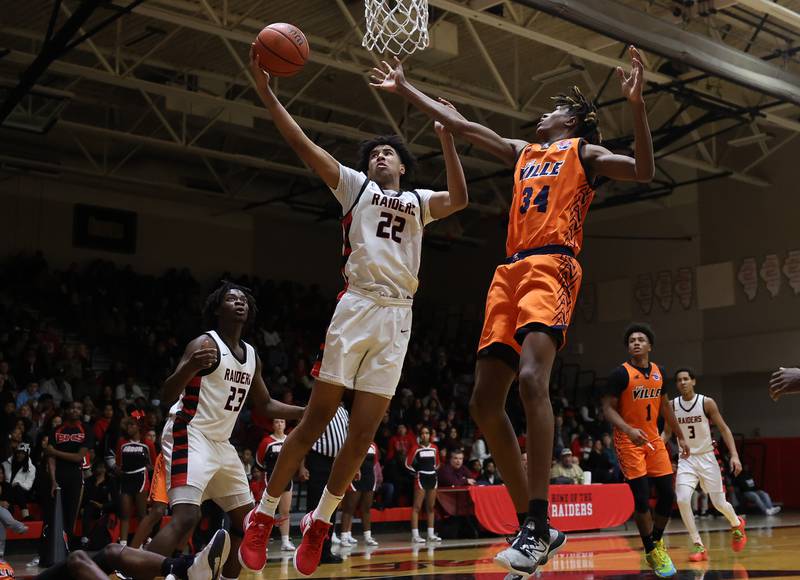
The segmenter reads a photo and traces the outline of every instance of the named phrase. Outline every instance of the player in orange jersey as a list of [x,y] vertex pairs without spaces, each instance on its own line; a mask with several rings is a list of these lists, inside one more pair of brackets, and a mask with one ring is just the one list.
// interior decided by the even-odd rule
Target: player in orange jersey
[[[674,499],[672,468],[670,456],[659,433],[658,418],[662,415],[671,432],[676,434],[683,458],[688,457],[689,452],[665,389],[663,369],[650,361],[650,353],[655,341],[654,333],[649,325],[639,323],[630,325],[623,336],[630,356],[629,361],[615,369],[609,377],[602,402],[605,418],[614,426],[614,442],[621,469],[632,491],[635,507],[634,516],[644,547],[648,563],[658,577],[675,576],[676,570],[666,550],[662,537],[670,516]],[[656,489],[658,497],[653,516],[649,504],[651,482]]]
[[[651,138],[642,94],[643,68],[639,52],[630,46],[631,71],[617,70],[622,92],[630,104],[635,137],[635,158],[616,154],[599,145],[601,140],[596,109],[575,86],[569,95],[555,96],[555,110],[540,117],[533,142],[504,138],[489,128],[466,119],[444,100],[437,101],[421,93],[406,80],[399,60],[392,66],[384,62],[382,69],[373,69],[372,86],[398,94],[442,124],[452,133],[499,158],[515,172],[505,262],[497,267],[489,292],[476,372],[476,383],[470,404],[472,415],[484,434],[520,516],[526,519],[511,547],[497,555],[496,562],[518,575],[529,575],[555,551],[564,545],[565,536],[548,525],[548,487],[553,443],[554,421],[549,396],[549,379],[556,352],[563,345],[581,281],[581,267],[575,258],[581,249],[583,223],[594,194],[593,186],[597,178],[646,182],[652,180],[655,168]],[[517,374],[527,421],[527,480],[514,430],[504,407],[509,389]]]

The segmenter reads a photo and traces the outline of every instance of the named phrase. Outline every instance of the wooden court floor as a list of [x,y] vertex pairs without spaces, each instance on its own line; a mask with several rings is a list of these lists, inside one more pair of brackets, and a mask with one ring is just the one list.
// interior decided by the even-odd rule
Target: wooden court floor
[[[373,551],[343,552],[346,561],[340,565],[322,565],[313,578],[393,578],[502,580],[506,573],[493,564],[492,557],[506,544],[502,541],[445,541],[439,546],[412,547],[407,543],[391,542],[391,547],[381,546]],[[708,562],[688,563],[690,542],[686,533],[670,533],[665,541],[678,571],[677,579],[714,580],[737,578],[800,578],[800,524],[781,527],[751,524],[748,534],[748,543],[744,551],[737,554],[731,552],[729,531],[704,531],[703,538],[711,556]],[[580,580],[656,578],[647,568],[641,553],[639,537],[631,534],[605,534],[571,534],[563,550],[536,575],[540,579]],[[293,569],[290,555],[271,561],[259,577],[266,579],[288,579],[301,578]]]

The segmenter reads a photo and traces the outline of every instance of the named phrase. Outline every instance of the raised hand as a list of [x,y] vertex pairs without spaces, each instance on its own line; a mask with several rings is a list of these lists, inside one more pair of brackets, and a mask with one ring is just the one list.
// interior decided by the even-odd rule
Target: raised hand
[[631,103],[639,104],[643,103],[642,89],[644,73],[641,54],[633,45],[629,45],[629,53],[631,61],[631,68],[629,73],[626,73],[622,67],[617,67],[616,72],[621,84],[621,90],[624,97]]
[[250,68],[258,89],[262,93],[269,90],[269,86],[270,74],[261,66],[258,54],[255,48],[255,43],[252,43],[250,53]]
[[800,393],[800,369],[796,368],[787,368],[781,367],[771,375],[769,386],[769,395],[775,401],[779,400],[781,396],[794,393]]
[[399,87],[405,82],[403,67],[401,61],[396,57],[394,57],[394,67],[385,61],[382,61],[382,66],[373,68],[370,77],[370,85],[376,88],[390,92],[397,92]]
[[213,343],[210,339],[205,338],[202,343],[201,348],[193,352],[188,361],[188,364],[196,371],[204,370],[213,366],[217,358],[217,350]]

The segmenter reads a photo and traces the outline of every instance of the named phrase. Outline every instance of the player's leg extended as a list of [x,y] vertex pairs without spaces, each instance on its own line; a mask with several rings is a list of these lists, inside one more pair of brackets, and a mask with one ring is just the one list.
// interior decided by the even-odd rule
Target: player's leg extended
[[701,485],[710,498],[713,505],[727,519],[731,526],[731,537],[732,549],[737,552],[742,550],[747,542],[744,519],[737,515],[732,505],[728,502],[724,492],[724,487],[719,466],[713,454],[709,454],[708,459],[703,458],[700,477]]
[[145,550],[164,556],[170,556],[184,539],[188,537],[201,518],[199,499],[201,494],[198,489],[198,503],[180,503],[172,505],[172,516],[169,523],[157,533],[150,543],[146,546]]
[[[694,520],[694,513],[692,513],[692,494],[697,486],[697,475],[692,471],[692,467],[683,459],[678,466],[678,474],[675,480],[675,492],[678,502],[678,508],[681,513],[681,519],[694,545],[702,547],[703,543],[697,530],[697,525]],[[701,555],[696,557],[702,558],[701,550],[694,550],[693,555],[695,552]]]
[[491,354],[480,355],[476,364],[475,384],[470,401],[470,413],[484,436],[498,469],[503,475],[504,480],[517,512],[521,514],[527,513],[529,499],[527,477],[522,467],[521,453],[513,426],[505,408],[509,390],[517,374],[518,359],[513,347],[496,342],[488,351],[504,349],[508,356],[500,358]]
[[318,567],[322,553],[323,544],[331,526],[331,517],[341,501],[347,489],[359,468],[391,401],[388,397],[364,391],[356,391],[347,436],[333,463],[326,487],[314,511],[306,515],[301,522],[302,542],[295,553],[294,566],[302,575],[310,575]]
[[533,518],[541,538],[546,536],[548,527],[547,520],[547,508],[550,468],[552,463],[553,447],[554,419],[549,394],[550,375],[556,352],[556,344],[552,336],[541,332],[531,332],[525,337],[522,347],[519,376],[520,392],[526,416],[528,465],[529,516]]
[[[273,517],[278,500],[301,463],[302,459],[324,431],[334,416],[342,397],[345,387],[316,380],[312,389],[312,393],[304,415],[298,426],[289,433],[284,443],[259,506],[259,511]],[[271,499],[274,505],[269,514],[266,505]]]
[[242,570],[242,567],[238,557],[239,549],[244,536],[244,523],[245,519],[254,508],[254,503],[248,503],[227,512],[230,518],[230,538],[231,548],[230,553],[222,569],[222,577],[230,579],[238,578]]

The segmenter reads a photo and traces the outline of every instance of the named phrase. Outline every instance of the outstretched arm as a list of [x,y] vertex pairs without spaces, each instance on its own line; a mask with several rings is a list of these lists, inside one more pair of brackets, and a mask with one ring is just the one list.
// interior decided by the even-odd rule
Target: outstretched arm
[[414,106],[443,125],[451,133],[463,138],[478,147],[501,159],[506,165],[513,167],[522,149],[528,144],[524,141],[504,138],[489,128],[468,120],[448,103],[435,100],[420,91],[405,79],[402,63],[395,56],[394,67],[383,60],[383,68],[374,68],[370,77],[372,86],[401,96]]
[[731,431],[724,420],[715,401],[709,397],[704,397],[704,410],[709,419],[717,426],[728,449],[730,454],[730,469],[734,476],[738,476],[742,469],[734,439]]
[[251,46],[250,61],[251,71],[255,79],[258,95],[269,112],[275,125],[286,142],[295,152],[323,181],[330,189],[335,189],[339,182],[339,163],[326,151],[309,139],[300,127],[285,109],[269,86],[269,74],[261,68],[254,46]]
[[466,182],[462,166],[456,150],[452,134],[440,123],[436,120],[435,129],[440,139],[446,169],[447,181],[447,191],[436,192],[431,197],[429,203],[431,217],[437,219],[442,219],[468,206],[468,194]]
[[594,176],[603,176],[614,180],[627,181],[651,182],[655,174],[655,165],[652,141],[642,92],[643,78],[643,67],[640,54],[635,47],[630,46],[631,70],[627,75],[621,67],[616,68],[617,75],[620,80],[623,95],[628,101],[632,111],[634,130],[634,158],[616,154],[602,146],[589,144],[583,149],[584,158]]
[[261,375],[262,364],[259,356],[256,360],[256,368],[251,387],[253,398],[254,406],[262,411],[268,418],[273,419],[298,420],[302,419],[305,408],[287,404],[276,400],[271,397]]

